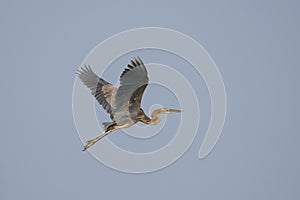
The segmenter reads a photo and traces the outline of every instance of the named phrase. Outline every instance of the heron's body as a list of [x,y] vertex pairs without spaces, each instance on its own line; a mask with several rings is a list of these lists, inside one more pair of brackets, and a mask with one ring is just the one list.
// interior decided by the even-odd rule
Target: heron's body
[[77,72],[78,76],[83,83],[90,89],[92,94],[104,109],[110,114],[111,122],[103,122],[103,126],[105,131],[95,138],[88,141],[83,150],[85,150],[102,138],[111,132],[118,129],[130,127],[139,121],[146,124],[158,124],[160,121],[160,114],[175,112],[180,112],[180,110],[176,110],[164,108],[158,109],[153,111],[150,119],[141,108],[141,102],[143,94],[148,84],[149,80],[145,66],[140,58],[138,57],[131,60],[131,64],[128,64],[127,67],[120,76],[120,87],[118,88],[96,75],[88,65],[86,65]]

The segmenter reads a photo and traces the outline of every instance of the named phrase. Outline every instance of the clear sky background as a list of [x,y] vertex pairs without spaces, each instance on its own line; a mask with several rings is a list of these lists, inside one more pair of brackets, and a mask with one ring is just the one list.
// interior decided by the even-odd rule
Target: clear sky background
[[[0,1],[0,43],[1,71],[0,86],[1,90],[0,123],[0,199],[145,199],[273,199],[300,199],[299,112],[300,94],[299,96],[300,17],[298,1],[132,1],[7,1]],[[203,160],[198,160],[197,154],[204,135],[199,134],[189,150],[174,164],[157,172],[137,175],[118,172],[103,165],[87,153],[81,153],[82,144],[76,132],[72,116],[72,94],[75,72],[85,57],[97,44],[113,34],[129,29],[143,26],[156,26],[174,29],[189,35],[201,44],[207,50],[218,66],[223,78],[227,92],[228,108],[226,122],[222,136],[211,154]],[[118,140],[115,134],[112,139]],[[120,74],[120,68],[115,73]]]

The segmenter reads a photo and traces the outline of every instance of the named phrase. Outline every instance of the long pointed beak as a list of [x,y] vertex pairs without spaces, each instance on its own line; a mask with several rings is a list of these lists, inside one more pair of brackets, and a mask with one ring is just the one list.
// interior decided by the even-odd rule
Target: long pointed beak
[[172,113],[183,112],[181,110],[171,109],[166,108],[166,111],[164,112],[168,113]]

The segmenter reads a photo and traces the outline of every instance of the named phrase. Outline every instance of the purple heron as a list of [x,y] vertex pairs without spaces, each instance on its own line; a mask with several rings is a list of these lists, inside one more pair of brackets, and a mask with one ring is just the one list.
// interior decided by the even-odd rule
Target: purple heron
[[86,144],[83,149],[83,152],[102,138],[115,130],[132,126],[139,121],[146,124],[154,125],[160,123],[160,114],[169,113],[181,112],[180,110],[161,108],[153,111],[150,118],[146,115],[141,107],[141,102],[143,94],[148,84],[149,80],[147,70],[140,57],[138,57],[131,60],[131,63],[125,68],[120,77],[120,85],[118,88],[96,75],[89,65],[85,65],[78,70],[77,74],[80,80],[90,89],[92,94],[107,112],[112,120],[111,122],[104,122],[102,123],[104,131],[96,137],[86,142]]

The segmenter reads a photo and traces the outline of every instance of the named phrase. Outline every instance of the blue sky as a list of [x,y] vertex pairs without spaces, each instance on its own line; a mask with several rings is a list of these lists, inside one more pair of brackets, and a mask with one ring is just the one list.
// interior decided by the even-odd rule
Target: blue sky
[[[108,2],[94,1],[85,2],[81,1],[2,1],[0,5],[1,41],[0,51],[2,67],[0,86],[3,93],[1,100],[1,109],[0,194],[0,199],[87,199],[106,198],[157,199],[165,198],[180,199],[186,198],[219,199],[296,199],[300,197],[299,188],[299,117],[299,18],[299,3],[295,1],[179,1],[173,2],[147,1],[112,1]],[[202,161],[197,156],[203,136],[200,132],[192,145],[184,155],[172,165],[157,172],[138,175],[121,173],[104,166],[87,153],[81,153],[82,144],[77,135],[72,115],[72,90],[76,71],[87,54],[99,43],[114,34],[128,29],[146,26],[155,26],[175,29],[192,37],[206,49],[216,63],[222,75],[226,88],[228,104],[226,123],[221,138],[212,153]],[[110,72],[107,77],[118,77],[120,73],[120,69]],[[204,114],[204,123],[199,125],[206,127],[209,116]],[[204,98],[204,108],[208,100]]]

